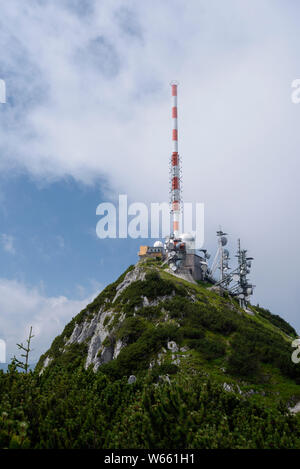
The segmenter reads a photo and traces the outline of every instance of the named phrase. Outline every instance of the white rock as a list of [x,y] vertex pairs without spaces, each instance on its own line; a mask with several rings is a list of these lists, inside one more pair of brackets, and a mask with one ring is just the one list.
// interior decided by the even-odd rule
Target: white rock
[[52,359],[54,358],[47,356],[44,361],[41,371],[39,372],[39,376],[41,376],[46,367],[54,360]]
[[233,387],[229,384],[228,383],[224,383],[223,385],[223,389],[227,392],[231,392],[233,391]]
[[114,350],[113,359],[117,358],[123,346],[123,344],[121,340],[118,340],[116,343]]
[[144,280],[145,278],[146,272],[137,266],[134,269],[127,273],[123,281],[116,288],[117,292],[112,302],[114,303],[115,301],[122,292],[122,291],[126,289],[130,284],[139,280]]
[[169,384],[171,383],[170,379],[168,375],[160,375],[158,379],[158,381],[162,383],[165,382]]
[[292,414],[296,414],[296,413],[300,412],[300,402],[299,402],[293,407],[289,408],[289,410]]
[[172,360],[172,364],[174,364],[178,366],[180,365],[180,359],[178,358],[174,360]]
[[137,378],[133,375],[129,376],[128,380],[128,384],[132,384],[136,382]]
[[149,306],[149,301],[147,297],[145,297],[147,296],[143,297],[143,306],[145,307]]
[[174,353],[178,352],[178,347],[175,341],[169,341],[167,345],[169,350],[170,350]]

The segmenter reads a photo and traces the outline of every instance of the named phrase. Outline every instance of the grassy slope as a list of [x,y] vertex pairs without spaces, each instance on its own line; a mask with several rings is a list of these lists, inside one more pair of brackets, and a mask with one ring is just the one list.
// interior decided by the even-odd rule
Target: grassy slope
[[[262,375],[265,376],[266,381],[252,377],[246,381],[240,377],[229,375],[223,372],[222,368],[226,367],[227,357],[230,352],[230,345],[227,351],[227,356],[221,359],[207,361],[200,353],[193,350],[188,353],[185,360],[182,363],[182,373],[190,374],[195,370],[206,379],[208,374],[217,383],[221,384],[225,382],[231,384],[237,384],[243,393],[253,389],[258,395],[253,395],[250,399],[267,401],[271,407],[280,400],[286,402],[300,400],[300,387],[294,380],[282,375],[278,368],[269,364],[262,364]],[[295,338],[288,335],[278,327],[263,317],[255,307],[251,306],[254,315],[249,315],[240,309],[236,300],[230,299],[241,315],[254,322],[275,334],[280,336],[283,340],[289,344]],[[192,285],[188,282],[180,278],[177,278],[164,271],[160,273],[162,278],[167,279],[171,278],[174,283],[181,284],[194,290],[202,296],[206,297],[210,303],[221,307],[229,301],[220,297],[215,293],[208,290],[206,285]],[[262,392],[266,395],[262,397]],[[291,354],[293,349],[291,347]]]

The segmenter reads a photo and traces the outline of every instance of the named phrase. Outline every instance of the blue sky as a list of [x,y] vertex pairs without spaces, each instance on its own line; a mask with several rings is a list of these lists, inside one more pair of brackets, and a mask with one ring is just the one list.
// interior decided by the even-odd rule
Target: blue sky
[[0,6],[0,78],[6,81],[8,102],[0,107],[0,338],[7,340],[9,356],[15,352],[15,343],[24,340],[31,324],[36,330],[34,360],[46,349],[68,321],[107,284],[114,280],[130,264],[136,261],[140,240],[99,240],[96,236],[96,206],[103,201],[116,200],[119,194],[127,194],[130,201],[161,202],[168,200],[168,160],[171,149],[170,92],[169,81],[179,80],[179,150],[183,159],[184,201],[205,203],[205,245],[213,254],[215,249],[215,233],[220,224],[230,235],[230,251],[234,254],[238,236],[254,258],[252,278],[256,288],[254,301],[281,315],[300,330],[298,299],[298,274],[299,190],[300,106],[291,103],[291,82],[300,76],[299,23],[299,5],[296,1],[256,0],[251,1],[159,0],[144,2],[133,0],[98,1],[94,0],[11,0]]
[[[97,205],[104,200],[99,189],[100,184],[88,187],[78,184],[72,179],[39,185],[25,176],[20,176],[2,182],[1,186],[5,195],[5,203],[2,199],[2,222],[1,230],[5,229],[9,235],[2,237],[2,248],[0,256],[1,276],[35,285],[41,284],[46,295],[53,296],[64,295],[79,298],[84,292],[93,293],[96,285],[101,281],[100,285],[113,281],[128,264],[128,256],[136,254],[136,243],[106,240],[100,240],[96,235],[95,227],[99,217],[95,215]],[[123,251],[126,244],[127,256]],[[109,264],[109,269],[104,267]]]

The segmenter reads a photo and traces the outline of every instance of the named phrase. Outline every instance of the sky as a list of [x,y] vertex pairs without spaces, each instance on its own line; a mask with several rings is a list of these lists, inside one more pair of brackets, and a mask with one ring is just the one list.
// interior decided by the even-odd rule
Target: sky
[[299,218],[299,190],[300,106],[291,101],[291,82],[300,77],[299,21],[300,5],[296,0],[246,0],[242,2],[238,0],[155,0],[148,2],[133,0],[12,0],[0,3],[0,78],[6,82],[7,102],[0,105],[0,338],[7,343],[8,358],[17,353],[16,343],[25,340],[32,325],[34,334],[32,360],[36,361],[68,321],[108,284],[113,281],[131,264],[137,261],[138,245],[148,243],[145,239],[100,239],[96,237],[97,209],[99,203],[118,200],[118,194],[127,194],[129,202],[168,202],[168,161],[171,153],[170,82],[178,79],[179,149],[183,165],[183,197],[186,202],[205,203],[205,245],[213,255],[216,248],[216,230],[221,226],[229,235],[229,248],[234,266],[237,237],[254,259],[251,279],[256,286],[253,301],[280,315],[300,331],[298,297],[300,252],[298,248]]

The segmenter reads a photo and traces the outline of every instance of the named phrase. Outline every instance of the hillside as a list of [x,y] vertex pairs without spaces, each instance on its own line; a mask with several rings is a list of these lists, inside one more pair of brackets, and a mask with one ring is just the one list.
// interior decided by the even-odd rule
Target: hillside
[[227,295],[223,297],[205,284],[196,285],[176,277],[160,267],[158,262],[148,260],[131,267],[114,283],[105,288],[102,293],[67,325],[61,335],[56,338],[48,352],[42,356],[36,369],[39,373],[49,366],[64,366],[74,368],[78,366],[90,367],[95,371],[100,370],[114,379],[132,375],[146,375],[150,369],[152,375],[173,375],[180,373],[207,375],[218,383],[237,384],[242,392],[255,392],[263,395],[273,403],[277,396],[291,404],[300,399],[300,368],[291,362],[291,342],[296,336],[296,331],[283,319],[260,307],[251,307],[252,314],[248,314],[239,308],[238,302]]
[[[0,446],[10,445],[13,437],[16,446],[70,448],[83,447],[100,448],[300,448],[300,434],[299,415],[293,416],[287,409],[300,401],[300,367],[291,362],[291,340],[297,336],[295,330],[281,318],[260,307],[251,307],[248,313],[239,308],[238,302],[223,292],[217,292],[208,284],[194,284],[170,274],[157,261],[146,261],[130,267],[118,280],[104,289],[99,296],[69,323],[38,362],[35,372],[26,376],[13,371],[0,375],[0,388],[3,396],[0,401],[0,410],[17,408],[16,425],[0,439]],[[26,437],[21,438],[18,426],[23,419],[26,423]]]

